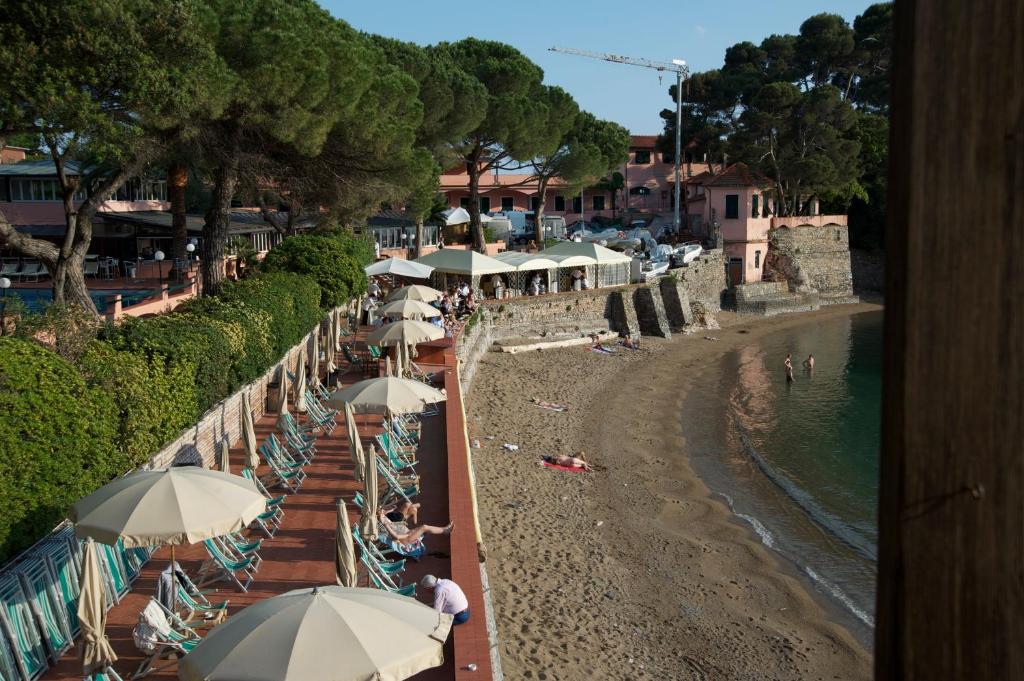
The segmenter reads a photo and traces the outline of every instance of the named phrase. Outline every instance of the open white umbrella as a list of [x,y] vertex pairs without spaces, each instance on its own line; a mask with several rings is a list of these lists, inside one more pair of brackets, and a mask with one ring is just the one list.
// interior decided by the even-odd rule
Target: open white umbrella
[[357,587],[357,567],[352,535],[345,502],[339,498],[337,506],[336,541],[336,548],[335,567],[337,584],[348,587]]
[[179,679],[190,681],[399,681],[443,663],[442,647],[450,632],[452,617],[410,598],[375,589],[320,586],[295,590],[248,606],[214,629],[179,663]]
[[384,347],[414,344],[436,340],[444,338],[444,329],[431,323],[415,320],[401,320],[381,326],[369,334],[366,339],[366,343]]
[[392,318],[400,318],[405,319],[418,317],[429,318],[441,316],[441,312],[436,308],[421,301],[408,299],[402,299],[389,303],[376,311],[380,316]]
[[90,537],[104,544],[115,545],[120,538],[128,548],[188,544],[242,530],[266,510],[266,500],[251,481],[243,477],[191,466],[135,471],[113,481],[72,505],[70,516],[75,525],[76,535],[81,538]]
[[394,413],[420,413],[426,405],[446,400],[445,394],[419,381],[392,377],[377,377],[358,382],[343,389],[335,391],[331,396],[329,402],[333,405],[339,406],[346,402],[350,402],[355,413],[382,413],[388,410]]
[[375,262],[365,267],[364,270],[368,276],[393,275],[416,279],[427,279],[433,271],[432,267],[404,259],[396,258],[390,258]]
[[241,408],[242,414],[242,433],[245,452],[245,467],[255,470],[259,465],[260,460],[258,454],[257,438],[255,432],[250,400],[250,393],[246,392],[242,398]]
[[94,673],[103,671],[118,659],[104,632],[107,618],[107,613],[102,576],[94,540],[88,539],[84,550],[80,586],[80,595],[77,608],[77,614],[81,627],[83,639],[83,676],[88,677]]
[[428,303],[439,300],[445,295],[442,292],[430,287],[422,285],[410,285],[396,289],[388,296],[388,300],[392,301],[406,299],[417,300]]

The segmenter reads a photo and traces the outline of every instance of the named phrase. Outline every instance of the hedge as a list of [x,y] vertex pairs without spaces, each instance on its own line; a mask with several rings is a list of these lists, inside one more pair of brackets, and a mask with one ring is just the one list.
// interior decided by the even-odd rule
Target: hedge
[[70,504],[108,481],[145,462],[202,416],[211,407],[266,371],[317,325],[323,316],[321,288],[311,276],[283,272],[263,273],[224,286],[219,297],[192,301],[169,314],[146,318],[128,318],[118,325],[106,325],[73,364],[46,348],[27,340],[0,338],[0,453],[0,494],[6,510],[0,516],[0,562],[40,538],[65,516]]
[[3,500],[3,511],[0,515],[0,559],[27,546],[46,533],[64,517],[71,503],[131,466],[118,447],[116,428],[118,420],[113,399],[99,387],[89,387],[76,368],[54,353],[32,342],[10,338],[0,338],[0,453],[0,496]]
[[285,240],[267,254],[261,266],[264,272],[290,272],[314,278],[321,287],[320,305],[325,308],[341,306],[351,298],[367,292],[367,279],[363,267],[373,261],[372,242],[362,237],[356,237],[346,232],[325,233],[296,236]]

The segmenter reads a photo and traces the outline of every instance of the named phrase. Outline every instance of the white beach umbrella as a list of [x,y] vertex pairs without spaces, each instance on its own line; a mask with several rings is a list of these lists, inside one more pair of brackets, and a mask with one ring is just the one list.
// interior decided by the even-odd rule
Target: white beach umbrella
[[441,316],[441,312],[436,308],[421,301],[408,299],[401,299],[387,304],[377,311],[380,316],[392,318],[400,318],[404,319],[420,317],[427,318],[437,317]]
[[395,413],[420,413],[426,405],[446,400],[445,394],[419,381],[393,377],[377,377],[361,381],[333,393],[328,402],[336,407],[349,402],[355,413],[382,413],[389,410]]
[[409,285],[394,290],[388,297],[389,301],[408,299],[417,300],[428,303],[440,300],[444,294],[439,290],[423,285]]
[[190,681],[398,681],[443,663],[442,647],[450,632],[453,618],[411,598],[376,589],[320,586],[295,590],[248,606],[214,629],[179,663],[179,679]]
[[366,339],[366,343],[384,347],[414,344],[436,340],[444,338],[444,329],[433,324],[416,320],[401,320],[381,326],[369,334]]
[[70,513],[78,538],[90,537],[106,545],[115,545],[120,538],[128,548],[188,544],[242,530],[266,510],[266,500],[251,481],[243,477],[191,466],[135,471],[113,481],[75,503]]
[[368,276],[393,275],[416,279],[425,279],[429,277],[433,270],[430,266],[407,260],[398,258],[391,258],[379,261],[365,267],[364,270]]

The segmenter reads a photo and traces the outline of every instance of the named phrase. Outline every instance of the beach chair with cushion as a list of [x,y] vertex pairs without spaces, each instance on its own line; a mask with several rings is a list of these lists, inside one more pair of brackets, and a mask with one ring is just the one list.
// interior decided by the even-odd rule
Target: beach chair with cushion
[[209,556],[209,560],[205,561],[200,569],[200,587],[218,581],[231,581],[243,591],[247,593],[248,587],[255,577],[252,559],[236,560],[225,554],[214,540],[204,540],[203,544]]
[[[139,679],[177,664],[178,658],[185,655],[198,645],[201,639],[195,631],[174,614],[165,609],[156,599],[151,599],[140,614],[138,622],[132,632],[134,642],[137,648],[145,656],[131,679]],[[157,663],[168,656],[172,658],[167,662],[157,667]]]

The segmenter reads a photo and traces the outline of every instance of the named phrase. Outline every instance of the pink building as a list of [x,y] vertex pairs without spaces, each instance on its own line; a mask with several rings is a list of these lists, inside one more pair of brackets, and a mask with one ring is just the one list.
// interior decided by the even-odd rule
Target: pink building
[[0,145],[0,164],[7,164],[18,163],[25,160],[28,149],[19,147]]
[[[652,214],[670,215],[673,209],[674,165],[671,157],[656,150],[657,135],[634,135],[632,139],[628,161],[617,170],[623,177],[625,186],[616,192],[614,212],[611,190],[588,188],[583,191],[570,193],[562,182],[556,179],[548,187],[545,215],[564,217],[567,224],[573,224],[581,218],[589,222],[596,217],[615,218],[626,208],[636,212]],[[537,184],[529,174],[506,174],[490,173],[480,178],[480,211],[487,213],[501,211],[535,211],[539,202]],[[469,200],[469,177],[465,167],[450,169],[441,176],[441,191],[446,195],[449,206],[467,208]],[[708,170],[708,164],[685,163],[681,169],[682,180]]]

